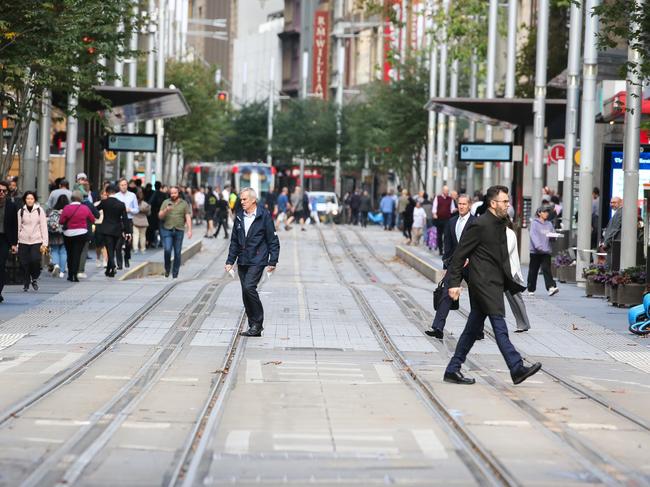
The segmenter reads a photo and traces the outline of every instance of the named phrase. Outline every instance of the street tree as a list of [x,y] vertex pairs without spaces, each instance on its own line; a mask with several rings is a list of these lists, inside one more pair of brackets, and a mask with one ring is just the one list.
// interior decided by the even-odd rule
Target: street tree
[[[79,98],[101,100],[91,89],[100,80],[111,81],[112,75],[101,60],[111,60],[130,56],[128,49],[128,32],[144,20],[133,17],[131,0],[113,0],[109,2],[101,0],[22,0],[18,2],[9,0],[0,0],[0,114],[12,121],[14,129],[5,152],[0,155],[0,176],[5,176],[12,162],[16,150],[20,148],[26,136],[27,127],[40,102],[44,90],[49,89],[56,94],[76,94]],[[125,30],[116,29],[120,21],[124,22]]]
[[167,120],[165,126],[166,149],[165,153],[169,158],[173,149],[182,149],[185,159],[189,161],[206,161],[215,160],[222,150],[228,133],[230,108],[227,102],[217,100],[217,88],[214,82],[215,67],[207,67],[198,61],[190,62],[167,61],[166,66],[166,82],[172,84],[182,92],[190,108],[190,114],[185,116]]
[[228,126],[224,131],[225,135],[222,148],[219,155],[220,160],[231,161],[258,161],[265,160],[267,147],[267,117],[268,107],[266,102],[253,102],[231,111]]

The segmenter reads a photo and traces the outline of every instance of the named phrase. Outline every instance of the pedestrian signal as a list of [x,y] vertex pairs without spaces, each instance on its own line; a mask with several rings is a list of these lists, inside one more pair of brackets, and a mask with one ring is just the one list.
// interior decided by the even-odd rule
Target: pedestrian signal
[[227,102],[228,100],[228,93],[225,91],[219,91],[217,94],[217,100],[220,102]]

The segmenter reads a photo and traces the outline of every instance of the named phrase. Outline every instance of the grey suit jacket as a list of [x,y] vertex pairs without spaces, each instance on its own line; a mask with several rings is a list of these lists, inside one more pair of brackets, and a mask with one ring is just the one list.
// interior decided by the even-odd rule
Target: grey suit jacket
[[603,241],[606,248],[610,248],[614,240],[616,240],[620,237],[622,218],[622,208],[619,208],[614,214],[608,223],[603,235]]

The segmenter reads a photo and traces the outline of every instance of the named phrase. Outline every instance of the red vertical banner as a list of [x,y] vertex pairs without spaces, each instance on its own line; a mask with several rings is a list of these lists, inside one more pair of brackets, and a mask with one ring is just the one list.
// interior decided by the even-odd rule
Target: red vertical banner
[[314,24],[313,53],[312,72],[312,91],[315,95],[324,99],[328,99],[328,71],[329,49],[329,39],[330,33],[329,24],[330,20],[328,11],[318,11],[315,13]]
[[401,57],[402,52],[402,43],[405,42],[405,30],[399,25],[395,26],[393,22],[396,21],[401,24],[404,13],[402,7],[402,0],[385,0],[384,7],[385,11],[383,32],[384,36],[383,55],[383,80],[386,84],[393,80],[399,79],[399,75],[393,62],[393,56]]

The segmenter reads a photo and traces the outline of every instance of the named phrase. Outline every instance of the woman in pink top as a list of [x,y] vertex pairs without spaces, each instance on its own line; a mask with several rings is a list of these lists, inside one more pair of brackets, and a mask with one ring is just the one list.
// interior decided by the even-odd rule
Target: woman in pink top
[[48,231],[45,211],[41,208],[36,199],[36,194],[32,191],[26,191],[22,197],[24,205],[18,212],[18,254],[20,263],[24,273],[24,291],[29,291],[30,281],[35,292],[38,288],[38,279],[40,275],[41,267],[41,254],[47,251],[48,243]]
[[78,273],[80,261],[84,246],[87,239],[88,227],[88,223],[94,223],[95,218],[90,209],[85,205],[81,203],[82,199],[81,192],[77,190],[72,192],[71,203],[64,208],[62,212],[59,220],[64,229],[63,233],[66,250],[68,257],[68,280],[74,282],[79,282],[77,275]]

